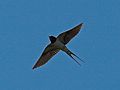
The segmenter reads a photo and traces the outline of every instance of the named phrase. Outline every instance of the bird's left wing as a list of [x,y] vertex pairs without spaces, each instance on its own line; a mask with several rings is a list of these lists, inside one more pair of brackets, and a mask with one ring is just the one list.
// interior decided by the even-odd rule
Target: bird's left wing
[[33,67],[33,69],[34,69],[41,66],[49,61],[55,54],[59,52],[59,48],[58,50],[53,44],[49,44],[45,49],[42,54],[41,56]]

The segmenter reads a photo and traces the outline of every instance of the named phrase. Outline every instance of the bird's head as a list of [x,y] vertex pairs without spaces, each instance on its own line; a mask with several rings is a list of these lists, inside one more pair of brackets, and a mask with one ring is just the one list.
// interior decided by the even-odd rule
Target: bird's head
[[53,43],[56,41],[56,37],[52,36],[49,36],[49,38],[52,44]]

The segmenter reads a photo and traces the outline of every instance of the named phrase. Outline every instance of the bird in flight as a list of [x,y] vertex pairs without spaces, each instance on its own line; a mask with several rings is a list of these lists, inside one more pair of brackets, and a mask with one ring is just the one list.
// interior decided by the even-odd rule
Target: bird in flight
[[83,62],[85,61],[82,60],[76,55],[68,49],[66,45],[73,37],[77,35],[79,31],[80,31],[83,24],[84,23],[82,23],[78,25],[73,28],[58,35],[57,37],[53,36],[49,36],[50,42],[51,42],[45,49],[40,57],[36,63],[33,67],[32,69],[34,69],[43,65],[49,61],[53,56],[61,50],[63,51],[71,57],[74,61],[80,65],[80,64],[73,56],[77,57],[79,59]]

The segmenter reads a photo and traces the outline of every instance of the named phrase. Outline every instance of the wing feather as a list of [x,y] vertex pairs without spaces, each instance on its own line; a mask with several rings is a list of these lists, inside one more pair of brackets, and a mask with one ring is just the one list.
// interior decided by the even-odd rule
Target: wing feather
[[45,49],[40,57],[36,63],[33,67],[33,69],[34,69],[41,66],[49,61],[55,54],[59,52],[59,48],[58,50],[53,44],[49,44]]
[[67,31],[62,33],[60,35],[59,34],[57,38],[64,44],[66,44],[76,35],[77,35],[81,28],[83,23],[80,24],[73,28]]

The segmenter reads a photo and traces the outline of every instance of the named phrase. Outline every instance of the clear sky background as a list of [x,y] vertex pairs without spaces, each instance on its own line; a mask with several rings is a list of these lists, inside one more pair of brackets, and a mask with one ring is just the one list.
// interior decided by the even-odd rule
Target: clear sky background
[[[0,90],[120,90],[120,0],[0,0]],[[54,57],[46,64],[44,66],[34,70],[32,70],[33,65],[34,65],[38,58],[41,54],[46,46],[49,42],[48,35],[54,35],[56,36],[62,32],[71,28],[75,26],[83,21],[84,25],[80,33],[67,45],[69,49],[82,58],[83,58],[86,63],[82,63],[81,62],[82,66],[77,65],[72,59],[63,52],[60,52]]]

